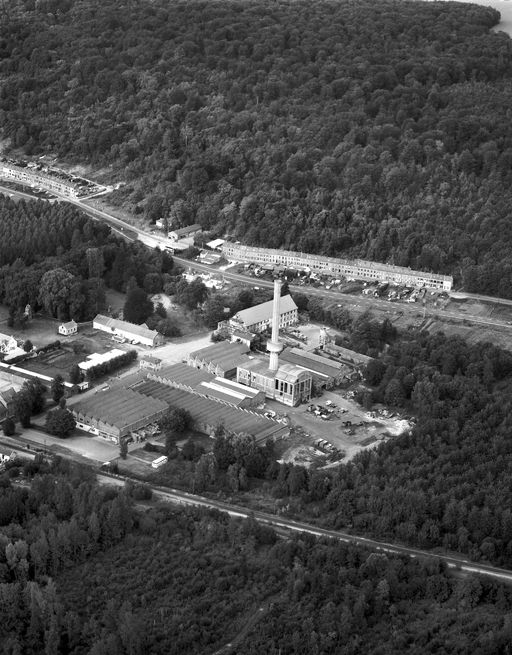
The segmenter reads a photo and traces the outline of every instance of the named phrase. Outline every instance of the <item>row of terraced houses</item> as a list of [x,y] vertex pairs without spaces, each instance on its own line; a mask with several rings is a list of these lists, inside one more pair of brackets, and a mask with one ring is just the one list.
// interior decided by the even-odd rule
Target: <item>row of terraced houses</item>
[[453,277],[433,273],[413,270],[409,268],[362,260],[351,260],[283,250],[262,248],[226,242],[222,246],[223,256],[229,261],[249,262],[263,264],[271,264],[285,268],[305,270],[309,269],[313,272],[364,280],[376,280],[401,285],[432,288],[447,291],[451,290],[453,283]]

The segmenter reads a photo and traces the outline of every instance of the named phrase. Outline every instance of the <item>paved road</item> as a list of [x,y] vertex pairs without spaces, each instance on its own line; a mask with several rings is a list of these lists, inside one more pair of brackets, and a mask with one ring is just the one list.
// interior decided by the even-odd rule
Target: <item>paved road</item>
[[[226,512],[232,517],[245,518],[253,517],[259,522],[270,526],[280,531],[308,533],[318,537],[325,537],[365,547],[376,551],[422,559],[437,559],[442,561],[450,568],[473,574],[480,575],[507,583],[512,585],[512,572],[502,568],[471,562],[461,557],[454,555],[446,555],[433,552],[404,546],[353,535],[343,531],[323,529],[305,522],[293,520],[258,511],[251,511],[246,508],[174,489],[169,489],[158,487],[152,487],[154,494],[161,499],[174,504],[199,506]],[[105,484],[124,485],[124,479],[116,478],[102,474],[98,474],[98,482]]]
[[[295,292],[304,293],[333,301],[338,300],[342,301],[346,304],[358,305],[365,310],[379,307],[390,314],[400,311],[404,314],[416,318],[423,315],[442,320],[449,320],[485,326],[512,329],[512,325],[508,325],[507,321],[465,314],[408,303],[392,304],[387,301],[376,298],[369,298],[362,296],[355,297],[352,295],[320,288],[297,286],[290,285],[290,289]],[[133,226],[127,222],[103,211],[89,206],[81,199],[76,199],[65,197],[59,198],[78,207],[93,219],[106,222],[117,232],[129,240],[140,240],[151,248],[159,247],[163,248],[169,243],[166,239]],[[193,261],[187,260],[175,255],[172,257],[183,266],[195,270],[219,275],[220,272],[225,279],[261,287],[272,288],[273,282],[226,271],[221,272],[216,268]],[[475,294],[463,294],[469,298],[512,306],[512,300],[497,298]],[[9,194],[18,193],[9,188],[0,186],[0,192],[4,192]]]
[[[356,305],[362,308],[370,310],[377,307],[386,312],[392,314],[398,311],[413,318],[423,315],[442,320],[449,320],[493,327],[512,329],[505,320],[498,320],[489,318],[463,314],[457,312],[434,308],[424,307],[420,304],[406,303],[394,303],[374,297],[358,296],[316,287],[289,285],[291,291],[323,298],[332,302],[338,300],[346,304]],[[217,275],[221,274],[224,279],[269,289],[273,288],[273,282],[228,271],[221,271],[208,265],[184,259],[173,254],[173,259],[186,268]],[[474,299],[483,299],[488,301],[501,302],[512,305],[512,301],[473,295]]]

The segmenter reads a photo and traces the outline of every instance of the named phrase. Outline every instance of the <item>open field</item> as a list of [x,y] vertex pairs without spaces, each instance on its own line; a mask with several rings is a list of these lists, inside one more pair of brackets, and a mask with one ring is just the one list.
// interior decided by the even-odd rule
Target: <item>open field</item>
[[35,316],[29,321],[24,329],[15,328],[11,328],[7,325],[8,313],[8,308],[0,306],[0,333],[14,336],[17,340],[22,341],[30,339],[36,348],[63,338],[58,333],[58,325],[61,323],[55,319],[44,318],[38,315]]

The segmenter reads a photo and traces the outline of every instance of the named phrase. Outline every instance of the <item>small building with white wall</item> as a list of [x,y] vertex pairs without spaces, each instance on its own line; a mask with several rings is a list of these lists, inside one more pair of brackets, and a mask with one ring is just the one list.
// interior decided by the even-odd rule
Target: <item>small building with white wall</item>
[[65,336],[70,336],[78,333],[78,327],[77,323],[73,320],[67,322],[61,323],[58,328],[58,334]]
[[138,325],[117,319],[112,318],[99,314],[93,320],[93,328],[100,330],[120,339],[124,339],[133,343],[137,343],[152,347],[159,345],[164,342],[164,337],[154,330],[150,330],[146,324]]

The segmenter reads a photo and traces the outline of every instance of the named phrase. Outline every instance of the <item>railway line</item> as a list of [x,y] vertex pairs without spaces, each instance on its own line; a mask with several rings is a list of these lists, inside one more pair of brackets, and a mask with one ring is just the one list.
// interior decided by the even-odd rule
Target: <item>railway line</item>
[[[176,505],[200,507],[217,510],[228,514],[232,517],[246,519],[251,518],[262,524],[270,527],[281,533],[289,534],[298,533],[309,534],[315,537],[333,539],[346,543],[367,548],[380,553],[408,557],[417,559],[438,560],[444,563],[448,568],[468,574],[475,574],[512,585],[512,571],[494,566],[472,562],[462,557],[414,548],[394,543],[381,541],[365,537],[354,535],[345,531],[325,529],[302,521],[298,521],[260,511],[253,511],[243,507],[225,502],[211,499],[195,494],[174,489],[152,486],[153,494],[159,499]],[[105,474],[97,474],[98,481],[103,484],[124,485],[124,479],[109,476]]]

